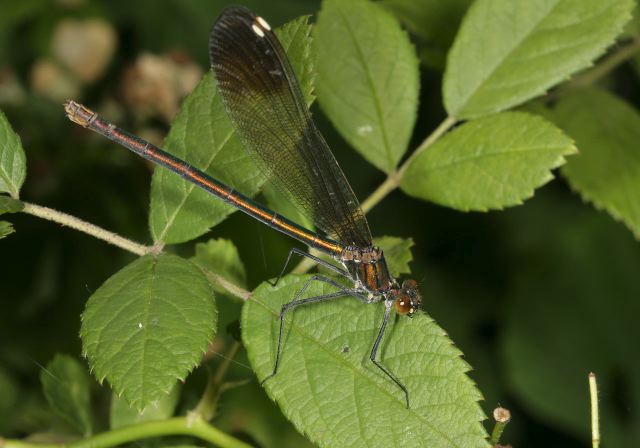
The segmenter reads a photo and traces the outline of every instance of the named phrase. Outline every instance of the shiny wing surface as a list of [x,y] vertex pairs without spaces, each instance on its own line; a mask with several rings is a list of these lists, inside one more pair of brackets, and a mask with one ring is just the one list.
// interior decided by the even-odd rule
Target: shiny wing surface
[[324,232],[346,246],[369,247],[372,243],[368,223],[350,186],[327,144],[312,120],[292,68],[279,41],[265,20],[243,7],[229,7],[222,13],[212,30],[209,44],[211,64],[223,102],[241,138],[260,166],[292,202]]

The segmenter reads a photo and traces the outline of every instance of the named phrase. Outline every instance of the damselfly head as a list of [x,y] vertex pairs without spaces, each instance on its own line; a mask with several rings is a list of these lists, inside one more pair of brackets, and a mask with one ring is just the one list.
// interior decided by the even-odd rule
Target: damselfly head
[[64,108],[67,116],[71,121],[84,127],[87,127],[90,123],[96,117],[96,113],[84,106],[76,102],[71,100],[67,100],[64,104]]
[[401,287],[395,290],[395,307],[398,314],[405,315],[413,317],[417,311],[417,310],[421,308],[421,296],[419,291],[417,281],[409,279],[404,281]]

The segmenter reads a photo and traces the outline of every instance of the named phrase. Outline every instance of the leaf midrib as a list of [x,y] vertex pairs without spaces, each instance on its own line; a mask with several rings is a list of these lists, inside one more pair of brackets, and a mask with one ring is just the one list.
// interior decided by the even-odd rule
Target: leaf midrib
[[[357,375],[363,378],[372,385],[383,393],[393,398],[393,403],[400,403],[395,396],[372,379],[369,375],[365,375],[363,370],[359,370],[355,364],[348,362],[343,358],[337,355],[333,350],[329,350],[326,345],[321,344],[317,339],[310,334],[302,330],[300,326],[296,325],[293,321],[284,319],[288,324],[290,331],[293,330],[322,350],[337,361],[337,364],[341,364],[351,370]],[[412,409],[407,410],[402,404],[399,404],[404,410],[409,412],[426,425],[436,434],[440,436],[445,440],[449,441],[453,446],[460,447],[448,435],[440,430],[430,421],[421,414]],[[278,317],[279,313],[274,310],[262,301],[254,297],[250,299],[271,313],[274,317]],[[376,305],[374,304],[363,304],[366,305]]]
[[451,112],[454,116],[459,115],[470,103],[479,90],[494,74],[502,65],[504,61],[508,59],[521,45],[526,40],[527,40],[543,21],[549,16],[562,0],[557,0],[556,2],[545,15],[541,16],[540,20],[532,24],[531,28],[522,35],[521,39],[514,41],[512,47],[505,53],[503,58],[498,59],[496,63],[487,71],[485,76],[478,79],[478,81],[473,89],[468,89],[468,93],[464,101],[461,101],[456,111]]
[[425,171],[426,172],[432,171],[445,170],[457,165],[471,163],[476,160],[505,156],[517,155],[532,152],[543,152],[548,153],[557,151],[559,156],[564,157],[565,153],[565,146],[551,147],[545,146],[543,147],[531,147],[526,149],[513,151],[503,151],[499,152],[475,154],[434,165],[427,165]]
[[383,140],[383,145],[386,157],[390,167],[393,168],[394,166],[393,156],[389,142],[380,99],[377,94],[377,91],[366,60],[349,22],[340,8],[338,12],[350,36],[362,67],[365,73],[367,82],[374,101],[374,105]]
[[[166,235],[173,224],[179,213],[190,196],[196,187],[196,185],[181,178],[179,179],[186,183],[186,191],[178,206],[174,207],[173,213],[171,215],[167,220],[161,232],[156,241],[164,241]],[[232,127],[227,135],[216,149],[212,152],[211,156],[207,161],[205,165],[201,170],[204,172],[209,168],[224,146],[228,143],[235,131]]]
[[143,338],[142,351],[143,352],[141,357],[142,361],[141,365],[142,369],[140,373],[140,397],[142,402],[146,401],[146,396],[145,387],[147,383],[144,373],[144,366],[148,366],[147,355],[148,351],[147,346],[150,338],[148,337],[149,327],[149,319],[150,315],[149,310],[151,303],[154,299],[154,287],[157,277],[156,271],[158,263],[158,258],[153,257],[150,264],[150,273],[148,277],[149,280],[146,297],[143,305],[143,313],[144,319],[143,330],[144,334]]

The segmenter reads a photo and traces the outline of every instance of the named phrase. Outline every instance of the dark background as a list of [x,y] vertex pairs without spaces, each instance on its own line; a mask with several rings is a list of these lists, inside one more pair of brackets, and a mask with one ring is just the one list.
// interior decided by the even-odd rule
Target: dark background
[[[638,442],[640,383],[637,329],[640,263],[640,251],[629,230],[586,204],[559,178],[539,190],[526,204],[500,212],[462,213],[411,198],[394,191],[368,215],[373,234],[414,238],[412,273],[422,283],[425,308],[450,335],[473,367],[471,375],[486,398],[482,405],[488,416],[499,403],[512,411],[513,419],[502,440],[519,447],[584,447],[589,441],[588,372],[594,370],[600,377],[604,440]],[[98,107],[125,128],[161,140],[168,130],[170,110],[154,110],[153,101],[126,91],[146,79],[131,71],[141,53],[150,53],[180,66],[207,68],[208,30],[226,2],[212,0],[168,1],[16,1],[2,1],[0,24],[0,106],[21,138],[27,156],[28,172],[21,199],[63,211],[140,242],[150,244],[147,222],[151,168],[142,161],[72,125],[64,117],[60,101],[69,93],[92,107]],[[79,319],[87,298],[103,281],[136,257],[84,234],[19,213],[2,217],[13,222],[17,232],[0,243],[0,436],[17,437],[57,427],[39,389],[40,370],[58,351],[80,358]],[[112,56],[94,79],[78,81],[68,69],[39,76],[34,67],[43,61],[57,61],[51,40],[63,20],[102,19],[117,36]],[[259,388],[249,370],[239,365],[232,374],[239,378],[252,378],[252,383],[225,396],[215,423],[224,429],[250,437],[256,431],[276,446],[300,446],[301,440]],[[234,214],[200,240],[221,236],[234,241],[245,264],[251,289],[276,273],[293,242],[241,214]],[[314,104],[314,115],[358,196],[364,200],[385,178],[346,145]],[[423,65],[420,108],[411,148],[415,148],[445,116],[440,95],[441,70]],[[318,1],[246,1],[242,2],[277,26],[302,14],[315,14],[321,6]],[[626,64],[607,80],[609,86],[633,105],[638,101],[638,79],[632,64]],[[93,399],[99,429],[105,427],[110,391],[96,384]],[[187,383],[179,409],[187,409],[196,398],[205,373],[199,369]],[[191,243],[175,250],[186,255],[193,253]]]

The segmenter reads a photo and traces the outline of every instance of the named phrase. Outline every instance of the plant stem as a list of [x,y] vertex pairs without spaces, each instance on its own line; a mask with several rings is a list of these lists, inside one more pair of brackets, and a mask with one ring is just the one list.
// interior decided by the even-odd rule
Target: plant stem
[[[152,253],[157,254],[161,254],[164,244],[158,243],[152,246],[146,246],[133,241],[71,215],[49,208],[26,202],[23,202],[24,207],[21,212],[57,223],[75,229],[128,251],[137,255],[142,256]],[[228,292],[244,301],[248,300],[252,296],[250,292],[234,284],[218,274],[208,270],[202,269],[204,273],[210,281],[217,284],[228,291]]]
[[201,267],[202,271],[210,282],[214,283],[220,286],[226,290],[232,295],[244,301],[249,300],[251,296],[251,292],[231,282],[222,276],[216,273]]
[[600,444],[599,412],[598,397],[597,382],[595,373],[591,372],[589,375],[589,386],[591,406],[591,417],[592,439],[592,448],[599,448]]
[[110,447],[146,438],[170,435],[184,435],[196,437],[218,446],[226,448],[251,448],[249,445],[231,436],[208,424],[196,415],[186,417],[177,417],[166,420],[147,422],[109,431],[81,440],[65,444],[40,444],[8,439],[0,440],[0,448],[97,448]]
[[554,100],[563,95],[574,90],[592,85],[599,80],[607,75],[623,63],[630,59],[640,51],[640,36],[634,36],[633,40],[628,44],[619,48],[618,50],[613,52],[603,59],[591,69],[583,72],[579,74],[574,78],[546,96],[543,101],[549,101]]
[[[407,169],[416,158],[420,154],[424,151],[456,124],[457,120],[455,117],[448,116],[418,147],[399,169],[389,174],[384,182],[377,187],[361,204],[362,210],[367,213],[380,202],[390,193],[398,187]],[[290,272],[297,274],[304,274],[316,264],[312,260],[305,258]]]
[[447,132],[459,121],[454,116],[449,116],[444,120],[440,124],[418,147],[413,153],[404,163],[397,172],[398,184],[408,168],[418,156],[439,139]]
[[389,194],[399,186],[400,179],[398,177],[397,170],[388,175],[384,182],[377,187],[362,203],[361,206],[365,214],[367,213],[380,202]]
[[367,213],[391,192],[398,187],[405,173],[408,168],[418,156],[445,134],[450,128],[456,124],[457,118],[449,116],[438,125],[438,126],[418,147],[399,169],[389,174],[386,180],[367,198],[361,204],[363,211]]
[[193,413],[200,416],[206,421],[211,420],[215,414],[215,410],[216,404],[220,396],[224,378],[230,366],[241,347],[240,343],[236,341],[234,342],[218,368],[215,374],[210,376],[206,387],[202,397],[193,411]]
[[492,446],[496,446],[500,441],[503,432],[506,426],[509,422],[511,418],[511,414],[509,410],[505,408],[499,407],[494,409],[493,414],[494,418],[496,422],[489,441]]
[[[383,183],[360,204],[366,214],[390,193],[398,187],[406,171],[418,156],[434,143],[457,123],[457,119],[449,115],[418,147],[399,169],[390,173]],[[640,51],[640,36],[635,36],[631,43],[621,48],[604,59],[592,69],[577,76],[563,88],[557,90],[558,94],[591,84],[603,77]],[[291,272],[304,273],[315,264],[310,260],[305,259]],[[555,94],[550,94],[547,98],[553,98]]]
[[631,42],[615,51],[605,58],[592,69],[577,76],[568,85],[574,88],[590,85],[602,78],[640,51],[640,36],[635,36]]
[[26,202],[23,202],[24,206],[22,212],[66,226],[90,235],[135,254],[142,256],[152,252],[153,248],[148,246],[142,245],[111,232],[73,216],[50,208],[37,205]]

